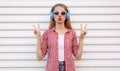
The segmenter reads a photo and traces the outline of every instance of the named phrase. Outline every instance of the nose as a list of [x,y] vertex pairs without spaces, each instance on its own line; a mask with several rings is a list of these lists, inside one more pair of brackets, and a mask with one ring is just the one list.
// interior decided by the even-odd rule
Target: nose
[[58,16],[61,16],[61,14],[60,12]]

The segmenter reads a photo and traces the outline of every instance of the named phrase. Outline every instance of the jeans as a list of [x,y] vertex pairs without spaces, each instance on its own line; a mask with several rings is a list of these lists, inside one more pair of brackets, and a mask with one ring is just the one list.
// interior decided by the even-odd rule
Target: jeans
[[59,71],[65,71],[65,61],[59,61]]

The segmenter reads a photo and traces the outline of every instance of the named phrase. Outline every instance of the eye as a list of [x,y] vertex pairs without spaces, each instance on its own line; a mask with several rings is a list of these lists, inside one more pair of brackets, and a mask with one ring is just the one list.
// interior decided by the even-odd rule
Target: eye
[[57,15],[60,13],[57,11],[55,11],[54,14]]
[[63,11],[62,10],[61,15],[65,15],[67,13]]

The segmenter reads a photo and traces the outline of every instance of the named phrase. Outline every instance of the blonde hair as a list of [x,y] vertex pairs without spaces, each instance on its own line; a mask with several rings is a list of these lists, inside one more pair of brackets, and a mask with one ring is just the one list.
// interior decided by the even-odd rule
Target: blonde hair
[[[51,10],[52,13],[57,6],[63,7],[68,13],[68,9],[66,5],[62,4],[57,4],[53,6]],[[70,23],[70,18],[68,19],[66,19],[64,23],[66,24],[64,24],[67,29],[72,29],[71,22]],[[51,28],[55,27],[56,23],[55,25],[55,20],[54,19],[50,19],[50,22],[49,29],[53,29]]]

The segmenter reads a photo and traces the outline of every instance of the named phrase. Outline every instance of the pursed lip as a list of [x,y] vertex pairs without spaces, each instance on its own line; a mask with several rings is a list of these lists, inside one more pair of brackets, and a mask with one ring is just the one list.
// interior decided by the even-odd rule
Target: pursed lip
[[63,19],[59,17],[58,20],[61,21]]

